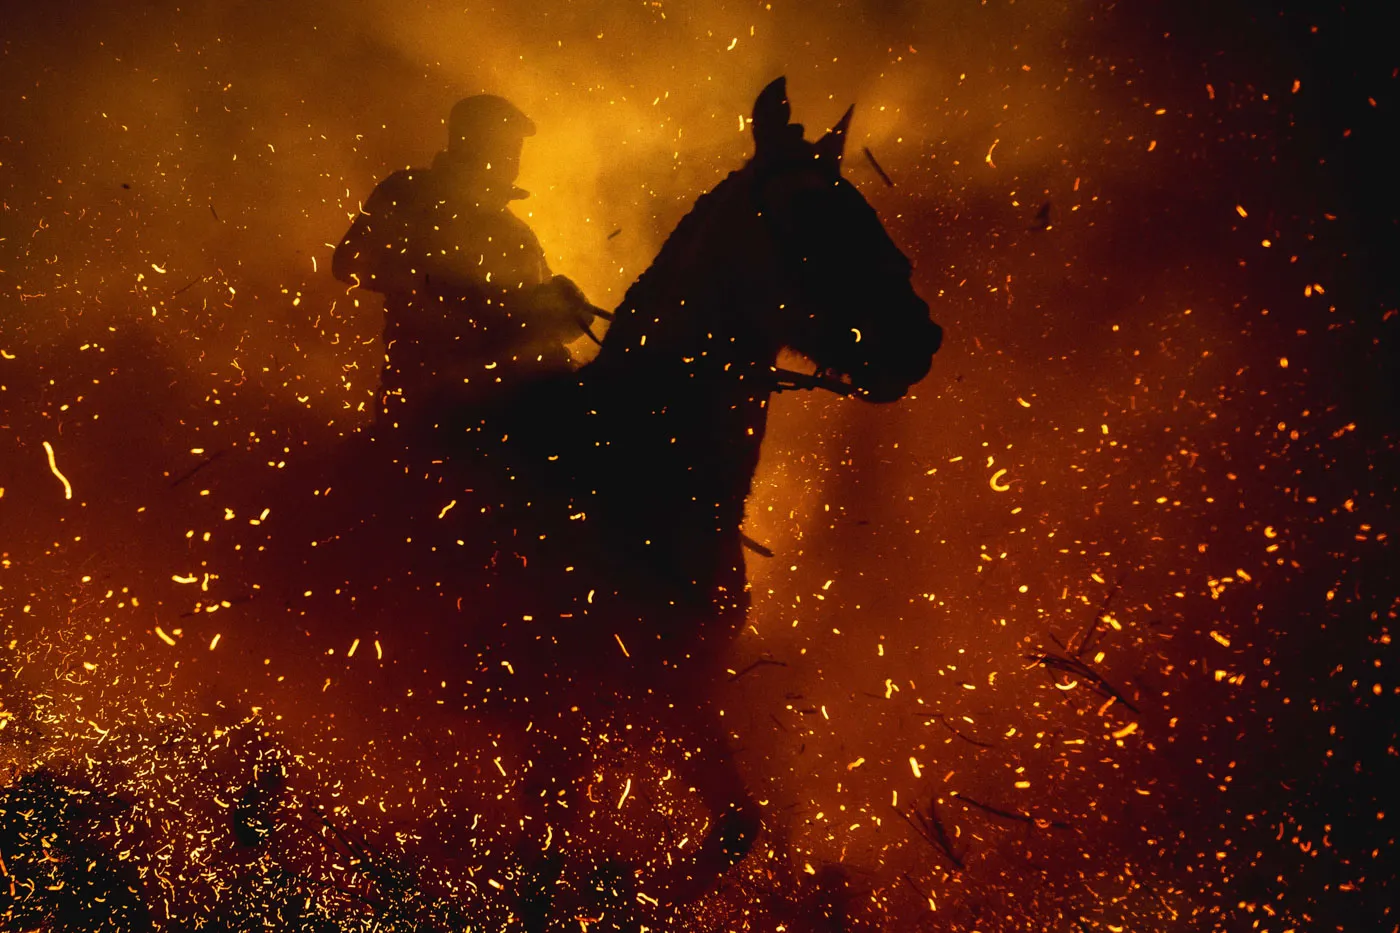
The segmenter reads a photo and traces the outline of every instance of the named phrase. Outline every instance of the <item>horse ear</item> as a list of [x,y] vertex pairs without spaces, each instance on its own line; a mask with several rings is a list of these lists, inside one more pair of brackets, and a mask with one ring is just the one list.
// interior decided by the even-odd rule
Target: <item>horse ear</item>
[[835,126],[830,130],[814,144],[819,158],[824,162],[832,166],[839,172],[848,130],[853,114],[854,104],[845,113]]
[[752,131],[754,138],[756,152],[761,153],[781,142],[785,135],[785,129],[789,123],[791,111],[787,96],[785,76],[781,76],[768,84],[760,93],[755,102],[752,117]]

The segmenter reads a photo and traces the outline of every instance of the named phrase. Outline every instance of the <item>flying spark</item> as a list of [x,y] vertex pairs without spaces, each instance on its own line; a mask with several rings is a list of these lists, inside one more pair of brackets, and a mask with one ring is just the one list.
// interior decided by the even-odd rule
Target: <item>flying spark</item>
[[68,479],[61,473],[56,464],[55,453],[51,444],[46,439],[42,444],[46,452],[49,466],[54,475],[60,480],[64,488],[64,497],[71,500],[72,496],[72,487]]

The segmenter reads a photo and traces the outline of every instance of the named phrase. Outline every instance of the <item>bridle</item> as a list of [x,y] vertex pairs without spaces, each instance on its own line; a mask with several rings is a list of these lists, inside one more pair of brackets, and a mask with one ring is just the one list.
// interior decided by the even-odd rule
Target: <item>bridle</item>
[[[857,392],[856,387],[845,381],[830,368],[819,366],[816,372],[809,374],[774,366],[771,371],[771,385],[774,392],[826,390],[843,397],[849,397]],[[800,164],[784,160],[774,165],[754,167],[754,179],[751,188],[751,202],[779,253],[784,251],[777,245],[782,242],[775,227],[772,213],[768,211],[764,194],[770,181],[779,176],[800,167]],[[782,264],[785,274],[788,265],[786,261]]]
[[[773,366],[770,370],[770,385],[773,392],[826,390],[843,397],[852,396],[859,390],[844,380],[829,368],[819,368],[816,372],[809,374]],[[751,190],[751,203],[756,214],[761,218],[771,240],[775,245],[781,242],[774,227],[771,212],[765,210],[766,204],[761,193],[772,178],[793,169],[794,163],[784,162],[772,167],[755,167]],[[610,322],[615,320],[615,313],[590,305],[586,309],[592,316]],[[592,331],[591,322],[578,319],[577,323],[581,332],[599,346],[603,343]]]
[[798,390],[826,390],[838,395],[845,397],[855,394],[856,388],[825,369],[819,369],[816,373],[807,374],[774,366],[771,372],[773,391],[778,392]]

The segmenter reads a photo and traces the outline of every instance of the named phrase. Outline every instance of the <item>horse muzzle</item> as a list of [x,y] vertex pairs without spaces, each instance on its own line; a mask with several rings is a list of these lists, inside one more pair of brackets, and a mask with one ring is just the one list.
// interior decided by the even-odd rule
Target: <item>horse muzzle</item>
[[872,361],[865,366],[862,375],[854,380],[859,397],[874,403],[889,403],[903,398],[913,386],[927,376],[931,368],[933,354],[937,352],[942,342],[942,328],[927,317],[927,306],[920,302],[923,307],[923,319],[911,333],[890,336],[886,351],[878,363]]

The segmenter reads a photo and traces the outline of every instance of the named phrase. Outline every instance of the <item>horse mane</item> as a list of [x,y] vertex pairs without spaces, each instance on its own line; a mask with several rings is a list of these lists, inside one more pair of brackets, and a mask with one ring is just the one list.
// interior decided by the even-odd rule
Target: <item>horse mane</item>
[[604,344],[610,336],[615,340],[627,336],[630,329],[635,326],[639,309],[652,307],[664,296],[666,287],[675,285],[674,271],[678,259],[700,239],[719,208],[724,205],[738,179],[749,171],[749,162],[743,168],[730,172],[723,180],[698,198],[666,238],[650,264],[628,288],[618,306],[617,316],[604,338]]

